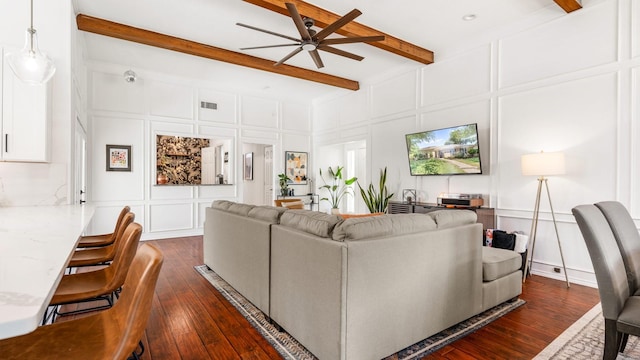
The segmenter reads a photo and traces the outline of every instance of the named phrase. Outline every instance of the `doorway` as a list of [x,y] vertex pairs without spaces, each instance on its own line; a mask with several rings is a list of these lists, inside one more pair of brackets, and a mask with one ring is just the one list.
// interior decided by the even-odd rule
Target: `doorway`
[[86,196],[87,168],[87,156],[86,131],[82,125],[80,119],[76,117],[75,130],[74,175],[73,204],[81,204],[87,201]]
[[247,143],[242,143],[242,156],[244,160],[247,154],[252,153],[252,179],[242,176],[242,201],[247,204],[258,205],[273,205],[273,145],[269,144]]
[[[317,162],[319,166],[324,171],[329,167],[344,166],[343,174],[343,178],[347,179],[355,176],[363,187],[368,186],[369,180],[367,175],[366,156],[366,141],[362,140],[336,144],[321,146],[317,152]],[[340,211],[346,213],[367,213],[368,210],[361,197],[359,189],[357,185],[353,183],[351,192],[353,196],[345,196],[341,204]],[[320,207],[321,211],[328,211],[329,207],[327,202],[321,200]],[[324,185],[318,173],[317,186]],[[321,198],[327,195],[322,189],[319,194]]]

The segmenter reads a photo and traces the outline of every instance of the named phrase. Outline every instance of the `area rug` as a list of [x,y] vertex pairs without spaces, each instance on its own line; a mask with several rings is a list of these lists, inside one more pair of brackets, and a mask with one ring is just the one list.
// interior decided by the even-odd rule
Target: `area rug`
[[[280,354],[284,359],[298,360],[317,359],[313,355],[286,332],[279,332],[266,318],[263,313],[241,295],[214,272],[205,265],[195,266],[195,270],[211,283],[260,333]],[[525,300],[519,299],[512,303],[505,303],[484,312],[437,334],[408,347],[386,359],[410,360],[422,358],[455,341],[475,331],[524,304]]]
[[[592,359],[602,359],[604,346],[604,319],[602,315],[601,305],[597,304],[580,319],[573,324],[533,359],[536,360],[544,360],[551,359],[558,360],[569,359],[573,360]],[[617,359],[621,360],[625,359],[640,359],[640,342],[638,337],[630,336],[623,355],[619,353]]]

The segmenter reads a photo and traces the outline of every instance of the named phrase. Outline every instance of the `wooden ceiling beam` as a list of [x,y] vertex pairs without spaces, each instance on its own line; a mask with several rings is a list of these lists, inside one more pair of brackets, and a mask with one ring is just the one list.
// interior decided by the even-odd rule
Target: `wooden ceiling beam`
[[159,33],[85,15],[77,14],[76,19],[78,29],[84,31],[156,47],[242,66],[319,83],[351,90],[358,90],[360,84],[356,81],[285,64],[274,66],[274,61],[244,54]]
[[558,5],[568,13],[569,13],[582,8],[582,6],[580,0],[554,0]]
[[[433,52],[361,24],[353,21],[334,32],[347,37],[362,36],[374,36],[381,35],[385,36],[385,40],[381,41],[368,43],[370,45],[410,59],[425,64],[431,64],[434,60],[434,56]],[[314,19],[316,26],[323,28],[334,22],[341,17],[341,16],[300,0],[244,0],[244,1],[287,16],[291,16],[285,6],[286,1],[295,4],[299,12],[302,16]]]

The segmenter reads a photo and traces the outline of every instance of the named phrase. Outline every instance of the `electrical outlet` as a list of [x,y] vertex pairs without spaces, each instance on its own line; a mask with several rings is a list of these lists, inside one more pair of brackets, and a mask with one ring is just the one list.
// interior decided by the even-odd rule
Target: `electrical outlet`
[[555,273],[560,273],[561,271],[562,270],[558,267],[554,267],[553,270]]

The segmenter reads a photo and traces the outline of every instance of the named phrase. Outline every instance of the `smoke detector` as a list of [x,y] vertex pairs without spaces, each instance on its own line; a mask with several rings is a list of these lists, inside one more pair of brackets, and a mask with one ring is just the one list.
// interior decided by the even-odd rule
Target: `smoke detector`
[[124,78],[127,83],[133,83],[136,81],[137,77],[136,73],[135,72],[131,70],[128,70],[124,72]]

